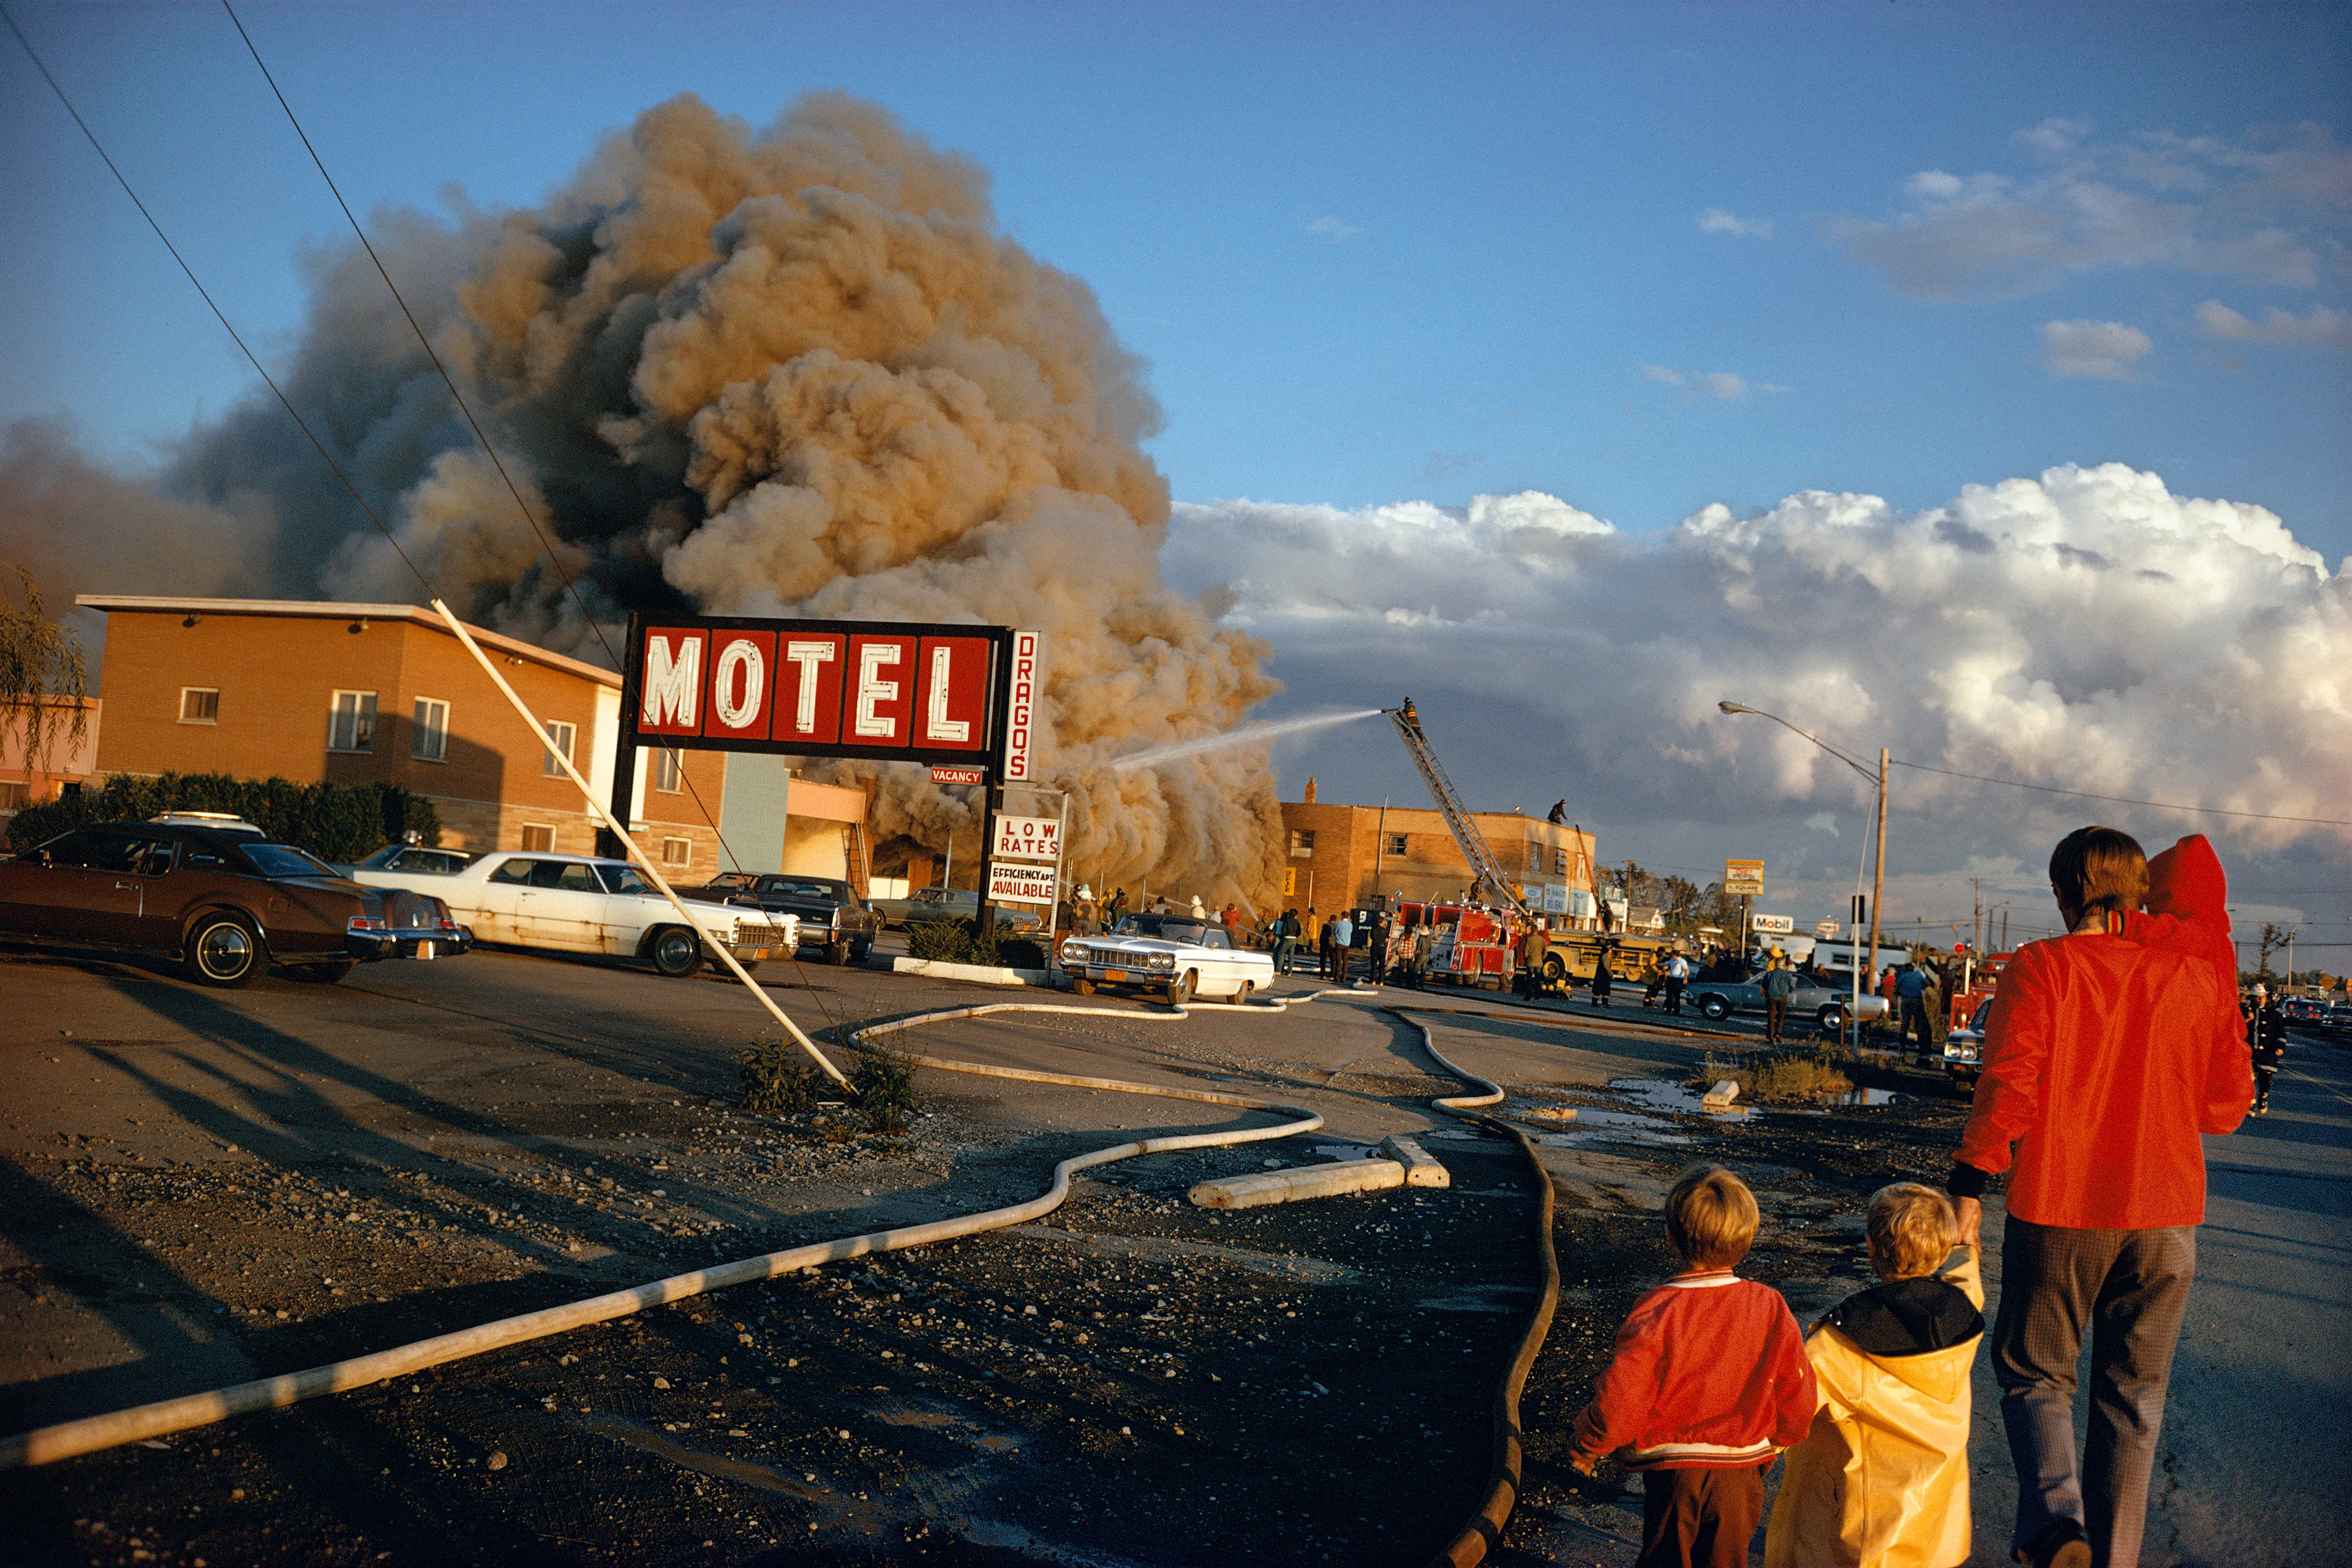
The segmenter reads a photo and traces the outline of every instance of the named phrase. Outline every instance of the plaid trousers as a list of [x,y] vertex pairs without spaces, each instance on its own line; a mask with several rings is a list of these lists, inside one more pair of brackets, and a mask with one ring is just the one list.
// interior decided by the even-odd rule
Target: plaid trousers
[[[2138,1558],[2169,1372],[2195,1271],[2195,1227],[2104,1231],[2041,1226],[2011,1215],[2006,1222],[2000,1304],[1991,1338],[1993,1368],[2002,1393],[2002,1415],[2021,1492],[2012,1544],[2023,1547],[2057,1519],[2072,1519],[2085,1528],[2096,1568],[2133,1568]],[[2073,1405],[2086,1326],[2091,1342],[2090,1431],[2078,1466]]]

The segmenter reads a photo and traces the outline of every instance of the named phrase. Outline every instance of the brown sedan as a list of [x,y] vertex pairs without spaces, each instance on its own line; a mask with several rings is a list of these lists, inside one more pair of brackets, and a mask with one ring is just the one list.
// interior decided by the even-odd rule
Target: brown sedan
[[471,942],[440,899],[416,892],[362,887],[296,847],[206,828],[151,823],[125,823],[77,829],[0,864],[0,934],[36,941],[139,951],[173,959],[195,982],[223,987],[249,985],[276,963],[298,978],[332,983],[358,963],[390,958],[428,958],[465,952]]

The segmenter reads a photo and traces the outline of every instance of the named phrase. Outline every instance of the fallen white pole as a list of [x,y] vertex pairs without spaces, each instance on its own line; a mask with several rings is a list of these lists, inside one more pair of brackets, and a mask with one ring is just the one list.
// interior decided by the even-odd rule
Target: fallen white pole
[[[545,748],[581,791],[593,812],[610,828],[626,854],[674,907],[689,930],[700,938],[701,926],[620,822],[615,819],[567,756],[551,745]],[[723,944],[709,944],[730,971],[834,1081],[847,1089],[849,1080],[793,1021],[775,1003]],[[493,665],[445,603],[436,598],[432,606],[545,746],[546,729]]]

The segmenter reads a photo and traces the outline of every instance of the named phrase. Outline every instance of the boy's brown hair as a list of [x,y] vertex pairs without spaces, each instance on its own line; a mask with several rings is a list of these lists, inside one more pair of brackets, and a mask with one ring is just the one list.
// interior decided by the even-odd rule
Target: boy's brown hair
[[2141,845],[2130,836],[2114,828],[2094,826],[2082,828],[2067,836],[2054,847],[2049,865],[2049,877],[2061,905],[2075,911],[2075,919],[2098,911],[2119,913],[2140,909],[2146,899],[2147,882],[2147,860]]
[[1921,1278],[1935,1273],[1958,1243],[1958,1228],[1953,1207],[1941,1191],[1916,1183],[1898,1183],[1881,1188],[1872,1195],[1866,1221],[1866,1234],[1873,1269],[1883,1278],[1892,1279]]
[[1695,1165],[1684,1172],[1668,1195],[1664,1215],[1670,1243],[1685,1262],[1696,1268],[1727,1268],[1736,1266],[1745,1256],[1760,1224],[1760,1212],[1752,1193],[1736,1174],[1718,1165]]

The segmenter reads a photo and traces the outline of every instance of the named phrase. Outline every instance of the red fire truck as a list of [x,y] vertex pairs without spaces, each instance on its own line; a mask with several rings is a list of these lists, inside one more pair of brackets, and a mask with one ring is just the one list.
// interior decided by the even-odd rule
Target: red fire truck
[[1395,906],[1391,955],[1409,952],[1425,925],[1433,932],[1429,978],[1455,984],[1506,989],[1514,974],[1523,921],[1516,912],[1475,903],[1440,901],[1422,902],[1407,901]]

